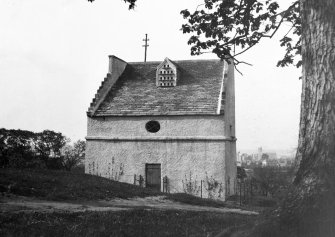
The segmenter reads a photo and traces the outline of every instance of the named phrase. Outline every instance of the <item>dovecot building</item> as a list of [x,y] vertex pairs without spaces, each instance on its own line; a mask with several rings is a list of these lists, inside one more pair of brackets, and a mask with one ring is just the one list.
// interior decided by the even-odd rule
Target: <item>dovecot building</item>
[[173,192],[185,192],[195,195],[223,200],[233,192],[236,175],[235,103],[234,84],[234,70],[233,65],[219,60],[187,60],[173,61],[167,58],[160,62],[126,62],[114,56],[109,56],[109,71],[97,92],[87,112],[88,119],[86,156],[85,163],[85,172],[119,181],[133,184],[135,182],[156,190]]

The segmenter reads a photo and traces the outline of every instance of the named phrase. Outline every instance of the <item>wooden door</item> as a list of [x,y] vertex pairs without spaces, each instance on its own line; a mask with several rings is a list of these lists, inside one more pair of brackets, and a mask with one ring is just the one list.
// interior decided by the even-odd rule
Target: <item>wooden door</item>
[[161,164],[146,164],[146,187],[157,191],[161,191]]

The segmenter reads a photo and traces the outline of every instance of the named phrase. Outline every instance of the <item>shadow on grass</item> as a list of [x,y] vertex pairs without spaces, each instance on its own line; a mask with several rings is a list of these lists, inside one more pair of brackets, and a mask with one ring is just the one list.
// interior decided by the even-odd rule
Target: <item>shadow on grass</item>
[[226,205],[223,201],[210,199],[202,198],[198,197],[183,193],[176,193],[174,194],[167,194],[166,199],[171,200],[177,202],[193,205],[205,206],[221,208],[219,207],[226,207]]

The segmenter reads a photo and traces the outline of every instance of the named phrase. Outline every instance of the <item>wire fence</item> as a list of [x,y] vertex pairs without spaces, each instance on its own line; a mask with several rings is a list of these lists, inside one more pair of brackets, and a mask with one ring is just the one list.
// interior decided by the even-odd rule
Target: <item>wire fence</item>
[[138,175],[134,174],[134,185],[137,185],[141,187],[145,187],[144,179],[142,175]]
[[[226,182],[224,186],[224,190],[222,190],[225,194],[226,198],[230,196],[235,196],[240,204],[246,203],[251,200],[253,196],[258,195],[266,196],[267,195],[262,188],[260,184],[256,181],[252,179],[233,179],[227,178]],[[207,180],[201,180],[196,183],[186,183],[188,184],[183,183],[184,191],[186,193],[195,195],[204,198],[210,198],[210,195],[207,197],[209,191],[209,185]],[[170,193],[170,179],[165,175],[162,179],[162,193]],[[134,174],[134,179],[133,184],[145,188],[146,184],[144,176]]]

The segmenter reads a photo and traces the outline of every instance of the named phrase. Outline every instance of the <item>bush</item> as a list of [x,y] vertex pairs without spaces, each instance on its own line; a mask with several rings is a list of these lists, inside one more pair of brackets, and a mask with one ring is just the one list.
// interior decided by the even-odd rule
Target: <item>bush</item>
[[5,168],[37,168],[60,169],[65,169],[70,170],[81,162],[84,158],[85,146],[85,142],[78,140],[73,146],[68,144],[70,140],[60,133],[49,130],[45,130],[42,132],[35,133],[30,131],[10,129],[10,130],[2,128],[0,131],[0,167]]
[[265,196],[270,195],[273,197],[281,198],[286,195],[286,192],[292,181],[293,177],[293,168],[289,168],[285,167],[286,168],[272,167],[257,167],[255,168],[254,169],[254,181],[259,184],[258,185]]

